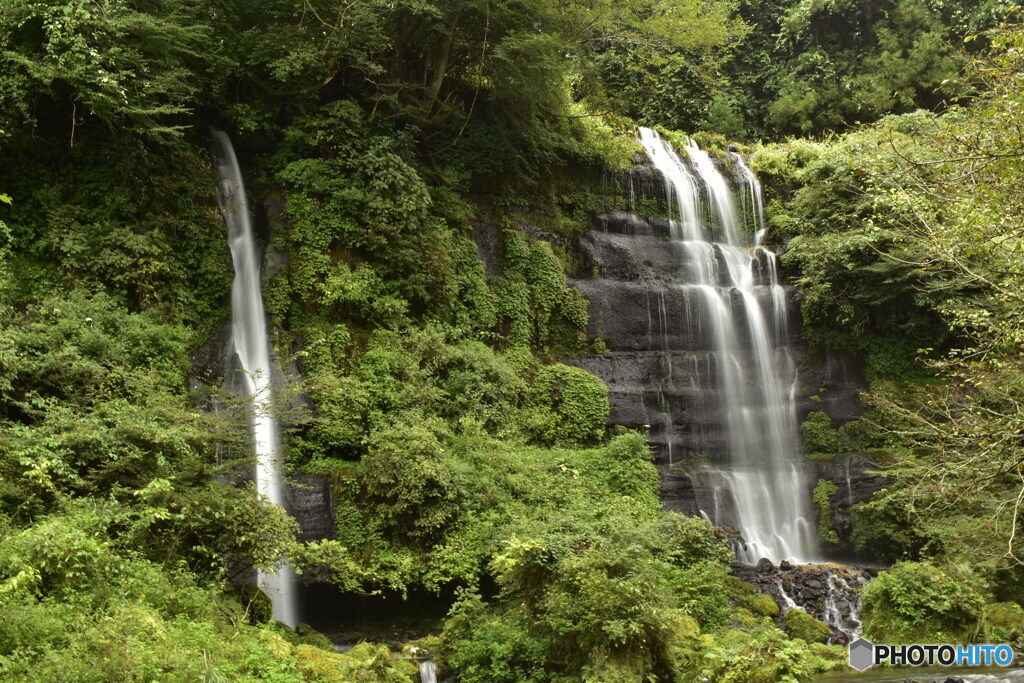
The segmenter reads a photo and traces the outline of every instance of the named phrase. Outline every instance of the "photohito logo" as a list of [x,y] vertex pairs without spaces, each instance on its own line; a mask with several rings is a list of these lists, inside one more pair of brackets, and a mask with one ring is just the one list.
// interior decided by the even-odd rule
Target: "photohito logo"
[[893,666],[920,666],[924,665],[961,666],[1010,666],[1013,661],[1013,650],[1008,644],[992,645],[876,645],[863,638],[859,638],[849,645],[849,663],[852,668],[862,671],[887,661]]

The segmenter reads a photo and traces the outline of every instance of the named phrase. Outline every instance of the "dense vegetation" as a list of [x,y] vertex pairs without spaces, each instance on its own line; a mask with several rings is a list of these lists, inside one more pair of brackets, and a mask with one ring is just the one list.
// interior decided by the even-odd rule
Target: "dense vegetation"
[[[835,129],[843,135],[755,145],[752,164],[770,186],[769,226],[801,295],[806,340],[865,358],[872,386],[867,416],[836,431],[819,412],[802,430],[816,458],[866,450],[893,482],[858,514],[856,545],[895,565],[864,592],[868,632],[882,639],[1003,639],[1020,629],[1021,340],[1020,198],[1021,28],[1012,24],[963,42],[1000,21],[997,3],[602,0],[583,4],[533,0],[363,0],[0,0],[0,656],[0,677],[48,680],[414,680],[415,669],[382,646],[365,645],[339,656],[322,636],[270,623],[262,597],[238,588],[248,572],[287,558],[300,570],[327,577],[346,593],[431,591],[454,596],[450,614],[426,645],[465,681],[783,680],[842,665],[845,654],[820,643],[822,624],[792,610],[785,621],[750,586],[728,576],[729,550],[708,523],[661,511],[644,435],[607,433],[608,391],[597,377],[558,361],[602,346],[586,336],[587,304],[565,278],[576,267],[563,239],[587,228],[593,212],[623,205],[609,174],[631,163],[634,121],[751,140]],[[272,258],[264,291],[278,358],[300,370],[286,413],[289,467],[329,478],[337,505],[337,539],[298,544],[294,522],[236,477],[249,450],[241,418],[250,406],[221,392],[216,372],[197,381],[193,360],[227,317],[231,269],[205,141],[210,123],[232,130]],[[485,265],[477,247],[482,233],[495,243]]]

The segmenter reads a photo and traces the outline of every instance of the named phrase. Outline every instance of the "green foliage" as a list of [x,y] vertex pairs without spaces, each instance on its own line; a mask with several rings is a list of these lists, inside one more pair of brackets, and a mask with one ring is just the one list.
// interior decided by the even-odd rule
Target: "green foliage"
[[563,447],[578,444],[590,444],[599,442],[604,434],[610,410],[608,402],[607,388],[600,379],[581,369],[560,364],[541,367],[532,380],[530,391],[530,402],[535,408],[528,418],[528,430],[536,435],[535,440],[539,443]]
[[866,637],[882,642],[965,642],[970,640],[982,615],[982,608],[989,594],[982,579],[965,566],[941,567],[921,562],[901,562],[876,577],[863,589],[863,618]]
[[916,215],[916,208],[898,198],[903,179],[891,170],[901,159],[925,165],[936,161],[936,150],[922,139],[934,130],[934,117],[922,113],[884,119],[875,126],[851,133],[828,144],[792,141],[779,147],[761,147],[750,164],[777,188],[777,195],[768,202],[769,229],[779,240],[792,235],[782,261],[785,270],[801,290],[802,335],[810,343],[849,351],[864,356],[872,376],[910,378],[926,373],[916,359],[921,346],[936,348],[947,343],[951,332],[938,313],[943,294],[926,285],[927,273],[919,266],[926,245],[908,238],[902,226]]
[[181,135],[180,116],[190,112],[204,83],[196,78],[218,60],[210,26],[204,23],[200,7],[190,2],[158,2],[144,5],[109,0],[87,3],[70,0],[45,0],[36,2],[5,2],[0,13],[0,40],[5,47],[0,59],[5,75],[3,105],[0,109],[0,128],[9,131],[38,123],[39,110],[49,113],[54,105],[65,115],[66,127],[60,132],[74,145],[77,126],[95,121],[163,142]]
[[973,14],[980,19],[982,3],[928,3],[912,0],[878,3],[801,1],[792,4],[781,17],[781,33],[777,42],[789,58],[777,81],[778,97],[769,107],[770,122],[781,128],[806,132],[837,128],[847,123],[872,120],[887,112],[927,108],[938,102],[933,91],[945,80],[953,77],[964,61],[961,40],[965,19]]
[[836,531],[832,524],[832,505],[831,500],[838,490],[837,484],[829,480],[821,479],[815,487],[812,496],[813,501],[818,509],[818,537],[824,544],[839,544],[839,539]]
[[831,419],[826,413],[818,411],[811,411],[800,427],[802,445],[804,453],[811,457],[820,454],[830,456],[841,452],[840,446],[841,442],[838,431],[832,425]]
[[193,575],[172,563],[162,566],[140,556],[133,543],[110,533],[127,521],[124,513],[110,506],[82,505],[5,538],[0,545],[0,668],[5,678],[42,678],[50,680],[118,680],[159,676],[177,681],[213,677],[278,681],[301,680],[290,660],[277,656],[261,642],[259,630],[243,625],[242,608],[214,587],[198,583]]
[[671,677],[684,647],[699,635],[701,621],[705,627],[721,626],[728,612],[726,596],[721,587],[728,554],[706,522],[666,513],[642,521],[631,515],[612,511],[600,516],[557,515],[546,522],[522,525],[504,544],[503,550],[490,562],[501,593],[491,604],[474,594],[465,594],[453,608],[441,640],[447,661],[467,681],[485,680],[506,681],[547,680],[553,674],[567,679],[604,680],[614,673],[621,680],[641,680],[650,675]]
[[514,445],[479,434],[452,435],[436,421],[399,422],[376,438],[370,453],[358,467],[323,467],[335,483],[338,499],[352,502],[338,507],[338,542],[312,547],[301,563],[311,567],[321,563],[344,570],[333,574],[349,588],[406,590],[414,582],[436,591],[452,583],[477,586],[490,558],[494,556],[519,520],[541,520],[560,509],[578,515],[603,513],[604,500],[621,510],[636,506],[635,515],[647,516],[657,509],[657,474],[649,463],[644,438],[636,433],[618,437],[605,448],[579,451],[547,450]]
[[829,627],[820,621],[809,615],[803,610],[794,608],[787,611],[784,617],[785,626],[788,633],[794,638],[798,638],[809,643],[826,643],[831,634]]
[[1024,609],[1019,604],[1010,602],[988,603],[983,608],[978,640],[987,643],[995,643],[1010,642],[1016,639],[1024,630]]
[[503,335],[511,348],[535,348],[553,356],[569,354],[583,351],[586,343],[587,303],[577,289],[567,286],[563,268],[547,242],[530,240],[522,233],[513,229],[507,229],[502,232],[503,253],[503,276],[492,284],[497,301],[498,321],[508,331]]
[[[731,121],[737,117],[748,131],[760,136],[820,134],[831,129],[839,131],[895,113],[937,108],[952,89],[949,85],[976,46],[963,38],[998,24],[1012,7],[1003,2],[983,0],[963,2],[908,0],[744,0],[738,4],[740,17],[753,27],[724,68],[723,87],[714,102],[728,102],[729,110],[717,105],[731,128],[740,129]],[[706,125],[713,130],[717,122],[709,116]]]
[[808,644],[801,640],[786,640],[786,634],[764,619],[743,628],[730,628],[702,640],[700,649],[693,653],[692,663],[693,679],[700,677],[726,683],[768,683],[778,681],[794,682],[809,679],[814,673],[845,668],[848,660],[845,647],[839,646],[824,646],[818,643]]

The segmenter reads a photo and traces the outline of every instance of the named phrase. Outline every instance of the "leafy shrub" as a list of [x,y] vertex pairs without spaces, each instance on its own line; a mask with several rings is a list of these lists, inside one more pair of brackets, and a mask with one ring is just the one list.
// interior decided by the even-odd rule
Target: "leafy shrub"
[[981,617],[987,594],[986,586],[980,577],[964,567],[940,567],[922,562],[900,562],[877,576],[863,589],[863,618],[866,637],[881,642],[907,643],[914,642],[964,642],[969,640]]
[[832,425],[831,419],[826,413],[818,411],[811,411],[800,427],[804,454],[813,454],[832,455],[840,452],[840,439],[837,431]]
[[673,676],[684,647],[700,634],[701,626],[720,627],[729,608],[723,586],[728,553],[707,522],[666,513],[649,520],[638,519],[624,510],[609,510],[596,517],[564,514],[520,526],[504,544],[504,550],[493,558],[490,566],[501,592],[493,603],[484,602],[478,595],[465,594],[453,609],[442,636],[445,658],[464,681],[508,681],[547,680],[553,671],[564,677],[599,680],[613,672],[624,680],[642,681],[646,676]]
[[838,646],[827,648],[817,643],[808,644],[799,640],[787,640],[786,635],[768,621],[761,621],[742,629],[728,629],[701,639],[700,646],[690,653],[691,669],[697,676],[725,683],[772,683],[778,681],[796,681],[809,679],[814,673],[846,667],[847,658],[845,648]]
[[561,364],[540,367],[531,384],[531,402],[535,408],[529,418],[529,429],[538,443],[553,446],[571,446],[597,443],[604,434],[610,410],[608,400],[607,388],[599,378],[581,369]]

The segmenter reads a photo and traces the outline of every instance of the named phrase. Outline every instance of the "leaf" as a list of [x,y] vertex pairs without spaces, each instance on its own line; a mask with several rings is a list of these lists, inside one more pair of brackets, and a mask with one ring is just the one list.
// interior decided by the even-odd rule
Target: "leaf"
[[4,193],[0,193],[0,201],[9,205],[13,204],[13,200],[11,196]]

